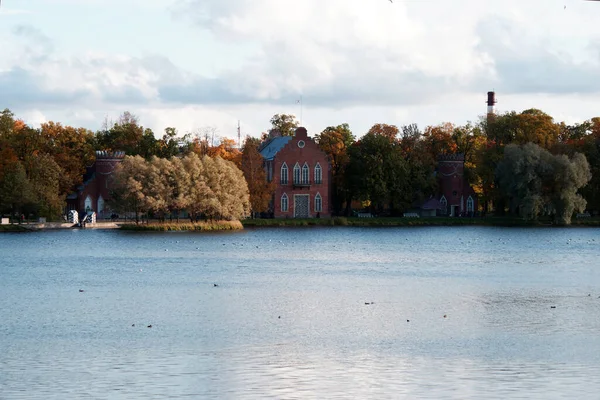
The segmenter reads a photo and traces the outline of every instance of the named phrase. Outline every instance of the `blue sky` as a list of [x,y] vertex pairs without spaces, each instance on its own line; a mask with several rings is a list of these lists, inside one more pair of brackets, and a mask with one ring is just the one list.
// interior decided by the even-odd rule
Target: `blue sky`
[[432,125],[447,121],[460,124],[475,120],[485,112],[486,91],[495,89],[500,112],[538,107],[558,119],[576,123],[600,115],[600,7],[600,3],[577,0],[541,0],[490,2],[471,0],[394,0],[394,4],[386,0],[190,0],[2,0],[0,11],[0,108],[8,107],[32,125],[51,120],[98,130],[104,118],[115,119],[126,110],[138,115],[142,123],[160,135],[165,127],[174,126],[182,133],[192,132],[206,126],[216,126],[220,135],[233,137],[239,118],[243,133],[255,136],[268,129],[272,114],[286,112],[300,116],[299,97],[303,98],[302,121],[312,135],[328,126],[348,122],[358,137],[376,123]]

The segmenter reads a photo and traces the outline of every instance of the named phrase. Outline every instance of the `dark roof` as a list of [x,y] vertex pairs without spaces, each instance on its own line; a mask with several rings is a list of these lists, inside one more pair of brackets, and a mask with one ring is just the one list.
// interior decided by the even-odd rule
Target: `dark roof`
[[427,200],[422,204],[420,208],[424,210],[433,210],[442,209],[441,204],[435,197],[431,197],[431,198]]
[[260,153],[265,160],[272,160],[275,156],[292,138],[291,136],[285,136],[281,137],[275,137],[270,140],[260,151]]

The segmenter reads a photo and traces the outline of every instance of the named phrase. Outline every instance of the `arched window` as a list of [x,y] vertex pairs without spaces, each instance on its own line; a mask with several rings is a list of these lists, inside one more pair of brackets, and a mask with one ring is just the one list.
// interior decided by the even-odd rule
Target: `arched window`
[[93,211],[92,200],[91,196],[88,195],[85,200],[84,203],[84,207],[86,212],[89,211]]
[[284,193],[281,198],[281,211],[284,212],[288,212],[288,198],[287,194]]
[[447,201],[445,197],[446,196],[442,196],[440,200],[441,207],[441,211],[443,215],[447,214]]
[[300,168],[299,163],[296,163],[293,170],[293,183],[296,184],[300,184],[301,173],[301,169]]
[[283,185],[287,185],[288,183],[288,168],[286,163],[284,162],[281,167],[281,172],[280,183]]
[[317,193],[314,200],[315,201],[314,208],[315,212],[322,212],[322,199],[320,194],[318,193]]
[[322,182],[322,169],[319,163],[317,163],[314,170],[314,183],[317,184],[321,184]]
[[466,207],[467,205],[467,212],[470,213],[474,212],[474,201],[472,197],[470,195],[467,200]]
[[97,213],[99,214],[103,212],[104,210],[104,200],[102,196],[100,195],[98,199],[98,206]]
[[308,184],[310,183],[309,178],[309,167],[306,161],[302,168],[302,184]]

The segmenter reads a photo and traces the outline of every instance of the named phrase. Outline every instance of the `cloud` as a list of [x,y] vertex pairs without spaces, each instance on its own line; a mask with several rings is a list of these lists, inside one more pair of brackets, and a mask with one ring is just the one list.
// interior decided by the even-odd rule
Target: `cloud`
[[[49,26],[44,30],[21,24],[10,29],[9,50],[0,62],[0,107],[24,110],[39,110],[42,116],[57,112],[69,119],[86,123],[127,109],[156,124],[165,123],[175,117],[184,132],[196,125],[220,124],[223,132],[234,131],[238,118],[244,118],[253,130],[261,132],[274,112],[300,113],[294,102],[303,94],[305,105],[305,123],[314,131],[346,121],[359,121],[359,132],[376,122],[402,123],[474,120],[484,109],[485,91],[496,89],[501,99],[511,99],[517,104],[528,104],[529,98],[545,105],[537,94],[544,93],[559,99],[584,93],[597,102],[600,91],[600,44],[588,6],[553,9],[542,0],[483,3],[479,0],[462,0],[460,7],[453,2],[393,2],[385,0],[197,0],[177,1],[134,0],[128,3],[128,13],[138,6],[140,13],[172,13],[173,21],[164,20],[164,29],[187,24],[196,27],[198,35],[184,38],[189,43],[212,36],[212,44],[198,43],[198,50],[170,40],[173,47],[190,49],[188,71],[175,64],[171,50],[140,39],[134,43],[153,50],[144,54],[137,48],[111,51],[109,45],[102,51],[91,48],[83,52],[67,52],[59,39],[55,42]],[[55,5],[82,12],[90,9],[73,0],[53,0]],[[119,6],[117,0],[85,0],[99,8]],[[227,65],[209,76],[210,65]],[[238,45],[245,48],[241,55],[234,52]],[[565,115],[576,116],[580,113],[565,110]],[[506,109],[518,108],[504,102]],[[149,18],[142,23],[157,23]],[[551,101],[553,107],[561,101]]]
[[476,30],[480,42],[476,48],[483,53],[487,53],[493,61],[493,78],[488,80],[488,85],[492,85],[508,94],[552,93],[557,94],[590,93],[600,93],[600,57],[594,53],[594,47],[598,51],[598,44],[593,45],[588,42],[585,54],[565,51],[546,39],[535,37],[526,29],[526,25],[518,24],[515,20],[499,17],[489,17],[480,21]]

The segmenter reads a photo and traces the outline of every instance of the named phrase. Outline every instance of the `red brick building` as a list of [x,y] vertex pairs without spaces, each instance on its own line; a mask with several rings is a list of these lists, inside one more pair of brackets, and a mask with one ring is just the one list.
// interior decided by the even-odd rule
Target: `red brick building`
[[278,131],[272,131],[267,140],[260,146],[260,152],[264,159],[268,181],[275,180],[277,184],[273,200],[272,212],[275,218],[299,218],[330,217],[330,165],[327,156],[308,135],[305,128],[301,127],[296,129],[294,137],[282,136]]
[[478,206],[476,194],[468,182],[464,175],[464,163],[465,159],[463,154],[446,154],[438,156],[438,166],[436,174],[439,186],[437,199],[439,202],[439,210],[441,215],[454,216],[472,216],[476,211]]
[[67,210],[76,210],[81,215],[91,211],[96,212],[98,218],[103,218],[109,216],[112,212],[108,204],[110,197],[110,182],[113,174],[118,164],[122,161],[125,156],[125,152],[120,151],[114,152],[100,151],[96,151],[96,159],[93,165],[88,167],[82,183],[75,191],[67,197]]

